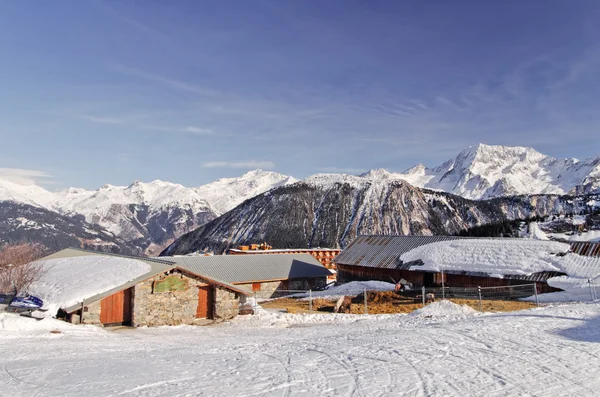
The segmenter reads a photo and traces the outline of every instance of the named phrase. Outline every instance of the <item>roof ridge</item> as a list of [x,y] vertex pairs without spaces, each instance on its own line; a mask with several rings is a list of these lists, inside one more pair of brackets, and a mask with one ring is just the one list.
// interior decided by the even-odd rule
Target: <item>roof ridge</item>
[[175,262],[153,258],[151,257],[146,257],[130,255],[119,254],[107,252],[90,250],[77,247],[69,247],[62,250],[68,249],[93,254],[110,256],[131,259],[147,261],[164,264],[171,265],[175,264]]

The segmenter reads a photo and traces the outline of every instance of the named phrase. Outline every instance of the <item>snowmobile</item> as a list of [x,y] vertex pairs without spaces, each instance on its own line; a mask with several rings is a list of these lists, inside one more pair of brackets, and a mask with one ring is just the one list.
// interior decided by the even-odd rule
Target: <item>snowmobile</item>
[[0,294],[0,309],[12,313],[16,313],[22,316],[30,317],[39,320],[44,319],[44,312],[48,309],[43,309],[43,300],[35,296],[29,295],[19,296],[15,293],[10,294]]

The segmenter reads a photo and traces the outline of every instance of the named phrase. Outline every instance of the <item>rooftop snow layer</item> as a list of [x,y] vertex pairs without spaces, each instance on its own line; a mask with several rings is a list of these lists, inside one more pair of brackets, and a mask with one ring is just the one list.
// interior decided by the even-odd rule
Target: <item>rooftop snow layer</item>
[[600,284],[600,257],[589,257],[567,252],[571,248],[568,244],[551,241],[546,241],[506,239],[471,239],[467,240],[444,241],[428,244],[416,248],[401,255],[400,259],[405,262],[421,260],[424,266],[412,266],[410,270],[449,271],[459,271],[480,272],[501,278],[505,275],[528,275],[539,272],[550,271],[565,273],[568,275],[548,279],[548,285],[572,292],[576,295],[586,295],[584,290],[589,287],[588,280],[595,284]]
[[30,287],[29,293],[43,299],[50,315],[55,315],[59,308],[64,308],[72,306],[84,300],[122,285],[151,271],[151,266],[139,260],[111,256],[92,255],[68,258],[52,259],[37,261],[46,271],[42,278]]
[[570,248],[568,244],[550,241],[545,241],[522,239],[468,239],[464,240],[443,241],[420,246],[401,255],[400,259],[405,263],[419,260],[423,261],[423,266],[412,266],[410,270],[426,270],[438,272],[442,270],[480,272],[492,275],[528,275],[539,272],[548,271],[566,272],[560,257],[555,254],[568,252]]

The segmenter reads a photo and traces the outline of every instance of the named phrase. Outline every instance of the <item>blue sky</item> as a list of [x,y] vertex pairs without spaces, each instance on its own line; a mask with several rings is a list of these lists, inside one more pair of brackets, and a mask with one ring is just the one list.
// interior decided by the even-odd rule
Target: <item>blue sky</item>
[[316,172],[359,172],[380,167],[399,172],[420,162],[433,167],[474,143],[531,146],[554,157],[593,157],[600,155],[600,9],[598,1],[355,1],[351,0],[311,1],[64,1],[44,2],[0,1],[0,166],[5,174],[28,175],[51,190],[72,186],[96,188],[105,183],[126,185],[135,180],[167,180],[193,186],[260,167],[304,178]]

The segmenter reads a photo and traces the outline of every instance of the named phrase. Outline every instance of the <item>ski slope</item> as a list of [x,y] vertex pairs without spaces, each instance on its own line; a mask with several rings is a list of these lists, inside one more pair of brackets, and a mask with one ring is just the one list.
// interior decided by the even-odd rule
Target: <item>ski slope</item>
[[412,315],[288,315],[279,313],[239,318],[232,323],[206,327],[189,326],[107,331],[75,326],[64,328],[59,335],[37,329],[26,332],[0,328],[0,388],[2,395],[13,396],[378,396],[555,396],[565,395],[594,396],[600,389],[600,303],[557,306],[505,314],[480,314],[447,305],[437,305]]

